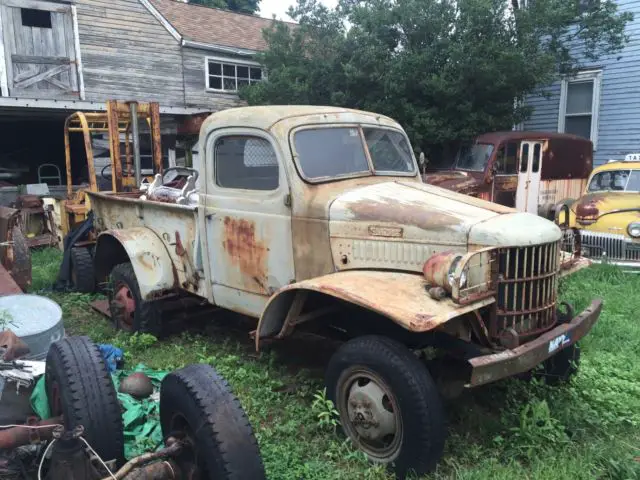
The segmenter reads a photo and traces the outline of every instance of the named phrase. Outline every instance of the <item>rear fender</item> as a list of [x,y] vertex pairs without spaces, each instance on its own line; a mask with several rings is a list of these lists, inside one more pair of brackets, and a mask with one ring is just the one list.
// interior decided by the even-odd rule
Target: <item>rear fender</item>
[[272,337],[280,338],[289,334],[295,325],[314,317],[314,312],[302,313],[307,292],[318,292],[358,306],[379,314],[389,319],[409,331],[418,333],[432,330],[450,320],[495,302],[494,297],[490,297],[465,305],[456,304],[450,297],[438,301],[429,296],[425,288],[426,283],[423,277],[417,274],[379,271],[362,271],[351,270],[326,275],[285,286],[271,297],[260,319],[256,334],[256,347],[259,347],[261,339]]
[[96,265],[96,272],[102,272],[104,278],[116,264],[130,261],[134,270],[142,299],[150,300],[178,287],[177,275],[171,258],[166,247],[160,238],[150,229],[142,227],[104,231],[98,238],[94,261]]

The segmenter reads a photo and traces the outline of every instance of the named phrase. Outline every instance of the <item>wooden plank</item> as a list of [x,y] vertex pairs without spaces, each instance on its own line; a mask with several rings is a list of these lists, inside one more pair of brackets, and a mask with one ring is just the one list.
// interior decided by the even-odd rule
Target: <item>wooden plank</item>
[[[52,13],[52,32],[55,48],[55,55],[61,57],[65,57],[69,58],[69,54],[68,54],[64,32],[64,21],[66,13]],[[64,72],[59,75],[67,84],[72,85],[71,72]]]
[[40,0],[2,0],[4,4],[10,7],[43,10],[54,12],[63,12],[69,10],[69,6],[58,4],[60,3],[53,3]]
[[7,70],[6,61],[4,42],[3,35],[5,28],[3,28],[3,11],[4,7],[0,3],[0,95],[5,97],[9,95],[8,86]]
[[68,53],[73,63],[69,71],[69,77],[71,86],[74,91],[79,91],[79,95],[80,99],[84,99],[84,85],[82,77],[82,65],[79,38],[77,32],[77,11],[75,6],[72,6],[71,11],[71,16],[67,16],[65,19],[65,31],[66,44],[68,49]]
[[14,55],[12,55],[11,58],[14,63],[42,64],[55,65],[67,65],[70,63],[70,59],[67,57],[45,56]]
[[23,80],[15,84],[16,88],[26,88],[39,82],[47,78],[58,74],[66,69],[70,67],[67,65],[60,65],[50,69],[46,70],[39,73],[27,79]]
[[[15,53],[15,47],[13,23],[13,12],[15,9],[3,6],[3,21],[5,56],[9,57],[13,53]],[[6,69],[6,74],[8,85],[9,94],[11,95],[13,87],[13,79],[14,75],[12,62],[5,61]]]

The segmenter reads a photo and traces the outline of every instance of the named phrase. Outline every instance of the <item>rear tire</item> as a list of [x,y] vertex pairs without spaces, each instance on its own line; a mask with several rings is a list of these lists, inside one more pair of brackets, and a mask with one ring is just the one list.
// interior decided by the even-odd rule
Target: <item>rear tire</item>
[[132,333],[136,332],[149,333],[159,338],[162,334],[162,313],[158,302],[142,300],[136,276],[131,263],[124,263],[115,266],[111,272],[108,293],[110,314],[116,328]]
[[182,453],[177,461],[186,479],[193,473],[195,478],[206,480],[241,480],[245,479],[260,480],[266,477],[259,451],[250,423],[237,398],[233,395],[227,382],[210,365],[194,364],[171,373],[165,377],[161,385],[160,398],[160,420],[164,437],[175,436],[186,440],[193,448]]
[[386,337],[376,336],[364,336],[352,340],[343,345],[330,360],[326,373],[327,395],[336,405],[344,432],[360,450],[373,462],[388,464],[393,467],[397,476],[403,478],[410,473],[421,475],[433,470],[442,456],[446,435],[445,419],[440,394],[425,365],[405,346]]
[[75,291],[82,293],[94,293],[96,289],[96,281],[94,272],[93,259],[90,250],[84,247],[73,247],[70,252],[71,264],[71,278]]
[[67,337],[51,345],[46,361],[45,386],[52,416],[64,415],[65,429],[70,430],[79,425],[84,426],[84,437],[101,458],[106,461],[115,459],[120,466],[124,458],[124,443],[121,410],[115,388],[100,351],[97,346],[86,337]]

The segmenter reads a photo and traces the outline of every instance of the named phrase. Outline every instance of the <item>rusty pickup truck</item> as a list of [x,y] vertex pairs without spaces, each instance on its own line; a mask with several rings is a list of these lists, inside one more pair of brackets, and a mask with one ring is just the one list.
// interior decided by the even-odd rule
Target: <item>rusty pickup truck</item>
[[[577,342],[588,333],[600,315],[601,303],[597,300],[577,316],[558,300],[558,282],[564,267],[578,268],[581,260],[560,252],[561,230],[553,223],[541,217],[423,183],[408,137],[397,122],[378,114],[331,107],[299,106],[233,108],[213,114],[203,123],[200,134],[200,165],[198,172],[184,168],[157,177],[140,198],[99,192],[90,192],[98,237],[93,263],[99,281],[107,282],[112,316],[118,328],[161,334],[163,306],[188,298],[256,318],[255,348],[305,327],[346,339],[330,360],[326,372],[327,394],[334,401],[345,433],[372,461],[390,464],[401,477],[408,471],[425,472],[434,468],[442,453],[446,435],[441,393],[479,386],[508,377],[540,371],[553,383],[567,379],[574,373],[579,353]],[[428,364],[415,351],[442,352]]]

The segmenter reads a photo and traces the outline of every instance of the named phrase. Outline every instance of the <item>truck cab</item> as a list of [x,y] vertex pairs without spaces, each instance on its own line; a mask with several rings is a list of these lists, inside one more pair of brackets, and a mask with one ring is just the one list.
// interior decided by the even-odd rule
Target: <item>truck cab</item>
[[[118,328],[162,334],[162,309],[189,299],[256,318],[255,347],[290,336],[297,329],[310,328],[345,341],[326,367],[327,394],[334,402],[347,436],[373,461],[391,465],[400,476],[411,470],[421,474],[434,468],[442,453],[446,434],[439,385],[454,385],[456,392],[531,371],[540,363],[550,378],[567,380],[574,371],[579,351],[577,343],[597,321],[602,305],[596,300],[578,316],[568,307],[560,307],[557,291],[560,276],[581,266],[580,259],[560,252],[561,230],[554,223],[535,215],[423,183],[407,134],[397,122],[383,115],[334,107],[300,106],[268,106],[231,109],[212,114],[200,127],[200,168],[167,185],[159,175],[141,199],[98,192],[90,193],[98,237],[94,259],[99,280],[107,284],[112,317]],[[429,346],[446,353],[445,367],[430,369],[413,353]]]
[[557,203],[567,198],[574,198],[583,190],[592,167],[593,153],[592,143],[588,140],[574,135],[545,132],[507,131],[482,134],[472,142],[461,146],[450,169],[431,172],[424,176],[425,182],[508,206],[522,212],[528,212],[553,220]]

